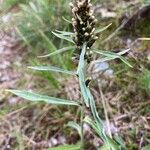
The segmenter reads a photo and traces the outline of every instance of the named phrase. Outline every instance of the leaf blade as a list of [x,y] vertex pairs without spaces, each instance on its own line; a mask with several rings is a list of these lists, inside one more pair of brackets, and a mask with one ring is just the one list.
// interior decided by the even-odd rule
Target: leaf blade
[[68,46],[70,47],[61,48],[63,49],[58,49],[58,50],[46,55],[40,56],[37,57],[42,58],[53,56],[64,52],[65,52],[74,48],[76,47],[74,46]]
[[33,102],[45,102],[50,104],[61,105],[71,105],[78,106],[79,104],[77,102],[69,100],[62,99],[54,97],[51,97],[46,95],[42,95],[27,91],[15,90],[7,90],[7,91],[12,93],[20,97]]
[[79,83],[81,91],[81,92],[83,96],[84,101],[87,107],[89,107],[89,101],[86,89],[85,81],[84,72],[84,67],[85,63],[84,62],[84,58],[86,51],[86,45],[88,44],[84,43],[83,46],[80,57],[78,66],[77,71],[77,73],[79,77]]
[[55,72],[68,74],[71,75],[76,75],[76,72],[75,71],[71,71],[65,70],[64,69],[52,66],[29,66],[28,68],[35,70],[42,71],[51,71]]
[[104,31],[109,28],[112,24],[111,22],[110,24],[109,24],[106,26],[102,28],[98,29],[93,33],[98,34]]
[[69,122],[68,122],[67,126],[73,128],[77,130],[79,135],[81,136],[79,137],[82,137],[81,130],[81,126],[75,122],[71,121]]
[[59,33],[57,34],[67,35],[65,36],[75,35],[75,33],[71,32],[64,31],[56,30],[55,31]]
[[93,51],[98,54],[100,54],[105,56],[107,57],[103,58],[99,61],[96,62],[102,62],[116,59],[117,58],[118,58],[127,65],[132,68],[133,67],[125,58],[120,55],[122,55],[128,52],[130,49],[125,50],[121,52],[117,53],[112,52],[108,51],[101,51],[94,49]]
[[52,32],[55,36],[61,39],[67,40],[68,41],[72,43],[74,43],[74,42],[70,36],[66,36],[62,34],[59,34],[55,32]]

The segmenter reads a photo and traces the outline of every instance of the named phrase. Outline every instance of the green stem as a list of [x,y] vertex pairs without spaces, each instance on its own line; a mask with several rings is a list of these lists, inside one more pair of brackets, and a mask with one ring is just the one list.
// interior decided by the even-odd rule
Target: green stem
[[81,127],[81,150],[84,150],[84,126],[83,128],[84,123],[83,118],[84,120],[84,109],[82,105],[81,110],[81,117],[80,115],[81,119],[80,117]]

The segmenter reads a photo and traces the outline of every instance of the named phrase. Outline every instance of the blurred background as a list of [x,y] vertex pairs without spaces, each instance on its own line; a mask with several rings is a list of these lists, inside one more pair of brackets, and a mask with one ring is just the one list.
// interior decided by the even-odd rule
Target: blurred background
[[[58,97],[76,100],[80,99],[79,86],[76,78],[56,73],[42,72],[35,72],[27,68],[27,66],[40,65],[52,65],[71,70],[76,68],[71,59],[72,55],[71,51],[63,54],[45,58],[38,58],[38,56],[44,55],[67,46],[71,46],[71,44],[55,37],[51,32],[56,30],[72,31],[72,25],[65,20],[71,20],[71,12],[68,5],[71,0],[0,0],[0,150],[29,150],[34,149],[44,150],[51,147],[67,143],[72,144],[78,142],[79,136],[75,131],[65,126],[66,123],[71,120],[78,120],[79,118],[77,109],[73,107],[63,107],[41,103],[33,103],[25,101],[5,91],[7,89],[23,89]],[[101,28],[111,23],[113,23],[108,29],[101,33],[95,45],[99,50],[103,50],[117,52],[130,48],[130,50],[125,56],[134,68],[127,67],[127,65],[118,60],[100,64],[96,66],[92,66],[88,69],[89,74],[96,75],[97,79],[92,82],[90,86],[94,95],[101,118],[105,121],[106,119],[105,112],[107,112],[111,126],[108,127],[112,134],[121,136],[128,150],[139,150],[150,143],[150,0],[92,0],[95,15],[98,20],[97,28]],[[92,133],[89,127],[86,127],[87,149],[95,150],[103,142]],[[104,106],[101,100],[102,92],[106,104]],[[97,60],[98,56],[94,54],[94,59]]]

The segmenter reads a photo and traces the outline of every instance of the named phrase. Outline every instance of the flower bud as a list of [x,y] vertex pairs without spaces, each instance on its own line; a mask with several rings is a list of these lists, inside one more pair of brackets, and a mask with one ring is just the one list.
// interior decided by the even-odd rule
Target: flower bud
[[71,3],[70,1],[69,6],[73,8],[74,6],[72,2]]
[[97,40],[99,38],[96,36],[92,39]]
[[88,35],[89,37],[89,33],[86,32],[84,35],[87,37]]

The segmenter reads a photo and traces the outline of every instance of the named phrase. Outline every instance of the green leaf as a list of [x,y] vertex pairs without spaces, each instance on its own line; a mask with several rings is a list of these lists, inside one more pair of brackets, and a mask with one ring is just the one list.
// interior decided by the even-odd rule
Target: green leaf
[[96,133],[100,136],[98,127],[97,126],[95,122],[88,116],[87,115],[84,119],[84,123],[85,122],[91,126]]
[[73,105],[78,106],[79,104],[77,102],[69,100],[62,99],[48,96],[46,95],[42,95],[27,91],[13,90],[6,90],[20,97],[33,102],[45,102],[50,104],[61,105]]
[[95,30],[94,34],[95,33],[96,34],[100,33],[104,31],[112,25],[112,23],[110,23],[110,24],[102,28]]
[[69,23],[69,24],[73,24],[71,23],[73,22],[67,19],[63,16],[62,19]]
[[125,143],[121,137],[117,135],[115,135],[114,138],[117,143],[124,149],[126,149],[126,147]]
[[97,111],[95,103],[93,96],[90,91],[89,87],[86,87],[86,90],[90,105],[90,106],[92,113],[92,114],[94,118],[95,122],[92,121],[90,124],[91,124],[93,128],[103,140],[105,144],[106,143],[108,147],[108,148],[112,148],[112,150],[119,150],[119,147],[115,141],[108,137],[108,136],[105,132],[103,122],[100,118]]
[[109,145],[108,147],[107,143],[103,143],[105,144],[97,150],[121,150],[121,149],[113,145]]
[[55,36],[61,39],[67,40],[68,41],[74,43],[73,39],[72,38],[72,37],[66,35],[55,33],[57,32],[52,32]]
[[109,149],[108,149],[107,144],[104,144],[103,146],[98,149],[99,150],[111,150]]
[[78,133],[80,136],[81,138],[81,129],[80,125],[75,122],[71,121],[69,122],[68,122],[67,126],[75,129],[79,132]]
[[150,144],[142,148],[142,150],[150,150]]
[[120,146],[116,144],[113,140],[108,140],[107,144],[106,142],[105,142],[102,147],[101,147],[97,150],[122,150]]
[[56,147],[50,148],[47,150],[80,150],[80,144],[76,144],[74,145],[63,145]]
[[[108,146],[112,147],[116,147],[115,143],[115,141],[113,145],[113,140],[110,139],[105,133],[103,123],[99,116],[97,111],[96,108],[95,102],[93,97],[90,91],[89,87],[86,86],[85,83],[84,70],[85,66],[85,62],[84,58],[86,50],[86,42],[83,46],[79,61],[79,63],[77,73],[79,76],[79,82],[81,90],[82,96],[83,94],[84,101],[87,107],[91,106],[90,107],[92,112],[92,114],[96,123],[92,122],[91,123],[94,128],[98,134]],[[117,147],[116,149],[112,149],[114,150],[118,150]],[[111,142],[111,145],[109,145],[109,142]]]
[[[113,149],[114,150],[118,150],[118,149],[115,142],[108,137],[105,133],[103,123],[98,114],[95,103],[94,99],[90,91],[89,86],[88,88],[85,84],[84,69],[85,67],[85,62],[84,58],[86,50],[86,42],[83,46],[79,61],[78,70],[77,68],[77,73],[79,77],[79,82],[82,95],[84,99],[84,101],[87,107],[89,107],[89,105],[92,112],[93,118],[94,116],[95,124],[93,126],[96,131],[97,131],[99,136],[103,139],[104,143],[105,143],[110,147],[108,148],[113,148]],[[109,144],[111,141],[111,145]],[[116,147],[114,148],[112,147]]]
[[37,56],[41,58],[53,56],[67,51],[69,50],[73,50],[71,49],[75,48],[75,46],[68,46],[70,47],[66,47],[58,50],[49,54],[41,56]]
[[85,84],[84,69],[85,64],[84,63],[84,58],[86,50],[86,42],[83,46],[79,61],[78,68],[77,69],[77,73],[79,77],[79,81],[81,92],[83,96],[84,101],[87,107],[89,107],[89,101],[87,93],[86,85]]
[[79,82],[82,95],[85,103],[88,108],[89,106],[89,100],[87,92],[87,89],[85,83],[85,78],[82,70],[80,70],[78,74],[79,76]]
[[71,32],[62,31],[56,30],[55,31],[59,33],[57,34],[61,34],[65,36],[75,35],[75,33]]
[[89,98],[90,106],[92,113],[93,116],[96,124],[94,125],[96,126],[98,130],[96,131],[98,131],[98,135],[104,140],[102,141],[106,141],[107,137],[104,131],[103,121],[101,120],[99,116],[97,111],[95,102],[92,94],[91,93],[89,88],[87,86],[88,90],[87,88],[87,93]]
[[77,70],[77,74],[78,73],[82,70],[84,70],[85,64],[84,59],[86,51],[86,47],[87,45],[88,44],[84,43],[82,49],[80,56],[79,62]]
[[102,62],[116,59],[117,58],[118,58],[122,61],[127,65],[130,67],[132,67],[132,66],[125,58],[120,55],[122,55],[129,51],[131,49],[126,49],[128,50],[121,51],[123,52],[115,53],[108,51],[101,51],[93,50],[95,53],[100,54],[106,56],[105,58],[100,59],[100,61],[99,60],[95,62],[101,62]]
[[74,71],[70,71],[62,69],[57,67],[49,66],[29,66],[31,67],[27,67],[34,70],[43,71],[51,71],[56,72],[63,73],[71,75],[76,75],[76,72]]
[[109,150],[109,149],[114,150],[121,150],[121,145],[118,145],[115,140],[114,140],[107,136],[107,144],[106,142],[108,149]]

